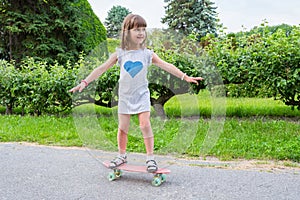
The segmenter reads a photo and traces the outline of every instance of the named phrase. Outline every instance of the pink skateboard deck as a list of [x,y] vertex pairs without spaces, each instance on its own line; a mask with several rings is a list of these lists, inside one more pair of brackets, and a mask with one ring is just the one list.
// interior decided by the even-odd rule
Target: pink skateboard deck
[[[124,164],[120,166],[113,169],[112,168],[113,172],[109,173],[108,178],[111,182],[112,181],[116,179],[119,178],[123,175],[123,171],[133,172],[148,173],[147,168],[146,166],[136,165]],[[168,169],[164,168],[159,168],[157,171],[152,173],[154,176],[153,180],[152,181],[152,185],[156,186],[160,186],[162,183],[166,181],[166,174],[168,174],[172,172]],[[104,166],[110,169],[109,167],[110,163],[110,161],[104,161],[103,164]]]
[[[114,169],[116,169],[132,172],[136,172],[149,173],[146,166],[136,165],[125,164],[120,166],[116,168]],[[169,174],[171,171],[168,169],[164,168],[160,168],[155,172],[152,174]],[[105,167],[109,168],[110,162],[111,161],[104,161],[103,163]]]

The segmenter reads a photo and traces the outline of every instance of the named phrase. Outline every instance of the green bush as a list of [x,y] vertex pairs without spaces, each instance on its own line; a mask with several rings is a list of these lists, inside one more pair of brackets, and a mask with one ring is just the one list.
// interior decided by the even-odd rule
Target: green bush
[[0,60],[0,104],[5,106],[6,107],[6,111],[7,115],[12,113],[12,108],[15,106],[17,99],[21,92],[19,87],[21,78],[22,78],[19,72],[15,68],[13,64],[11,64],[4,60]]
[[107,38],[107,44],[108,52],[112,53],[115,52],[117,47],[120,47],[120,40],[117,39]]
[[[211,89],[216,85],[227,84],[227,95],[237,97],[271,97],[279,98],[287,105],[300,107],[300,69],[299,65],[300,61],[299,41],[300,33],[300,27],[294,26],[288,33],[279,28],[273,32],[269,32],[267,27],[262,33],[261,29],[250,35],[231,35],[224,37],[206,39],[205,52],[198,45],[193,36],[184,37],[168,35],[163,32],[154,32],[149,35],[150,48],[154,50],[162,59],[173,64],[190,76],[201,76],[205,78],[205,82],[201,82],[198,86],[194,84],[188,84],[173,76],[157,67],[150,67],[148,76],[152,105],[159,104],[161,109],[168,100],[175,95],[189,92],[196,93],[205,88]],[[23,60],[18,68],[13,64],[0,59],[0,104],[6,107],[6,113],[12,113],[14,108],[21,108],[24,113],[35,113],[39,115],[45,113],[55,113],[70,110],[72,107],[87,103],[94,103],[101,106],[112,107],[116,105],[117,99],[117,85],[119,77],[119,66],[114,66],[80,94],[72,95],[67,91],[76,85],[94,69],[108,58],[107,46],[112,53],[118,44],[118,40],[109,40],[107,44],[99,45],[86,58],[81,57],[72,67],[69,62],[63,66],[56,63],[50,64],[29,58]]]
[[281,99],[286,105],[295,106],[300,108],[300,53],[299,48],[300,26],[293,26],[286,31],[282,28],[272,29],[269,27],[260,27],[251,31],[251,35],[247,33],[243,34],[240,33],[236,35],[232,34],[210,40],[210,44],[205,48],[216,64],[222,75],[224,83],[230,86],[226,88],[231,96],[270,96]]
[[72,106],[72,99],[67,89],[73,86],[76,78],[76,70],[73,69],[70,64],[63,66],[58,64],[48,65],[44,62],[35,61],[32,57],[24,60],[19,68],[17,69],[11,64],[3,60],[0,63],[0,83],[1,89],[0,94],[1,100],[1,104],[7,108],[7,114],[11,114],[14,108],[21,107],[23,111],[23,114],[30,113],[39,115],[43,113],[55,113],[64,111],[70,109]]

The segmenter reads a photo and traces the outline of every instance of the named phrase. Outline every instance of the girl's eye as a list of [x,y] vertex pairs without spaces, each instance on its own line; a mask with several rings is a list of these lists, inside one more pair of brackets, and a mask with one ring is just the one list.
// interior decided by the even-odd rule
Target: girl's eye
[[138,32],[145,32],[146,29],[144,28],[135,28],[137,29],[133,29],[133,31]]

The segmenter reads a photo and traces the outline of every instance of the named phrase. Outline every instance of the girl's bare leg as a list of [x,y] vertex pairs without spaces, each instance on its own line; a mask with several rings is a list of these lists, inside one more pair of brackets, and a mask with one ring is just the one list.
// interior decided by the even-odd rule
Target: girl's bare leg
[[143,112],[138,115],[139,118],[140,128],[143,134],[145,146],[147,154],[147,160],[153,160],[154,158],[153,151],[154,153],[154,137],[151,126],[150,119],[150,112]]
[[126,152],[127,143],[128,139],[127,135],[129,130],[130,122],[130,115],[123,114],[119,114],[119,124],[117,140],[118,140],[118,145],[119,153],[120,155],[124,155]]
[[119,118],[119,125],[117,138],[118,142],[119,155],[114,159],[110,162],[110,166],[109,167],[113,169],[114,168],[119,166],[127,162],[127,159],[126,150],[128,138],[127,137],[128,132],[130,123],[130,115],[119,114],[118,116]]
[[147,154],[146,162],[147,166],[147,170],[149,173],[153,173],[154,172],[158,169],[156,161],[154,159],[154,153],[153,155],[154,149],[154,137],[151,126],[150,119],[150,112],[143,112],[145,113],[141,113],[138,115],[140,124],[140,128],[143,134],[144,140],[145,145]]

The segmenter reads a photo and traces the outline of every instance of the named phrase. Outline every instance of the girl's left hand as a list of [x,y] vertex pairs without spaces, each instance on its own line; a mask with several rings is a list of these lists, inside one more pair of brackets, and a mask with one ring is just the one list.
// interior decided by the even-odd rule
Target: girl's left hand
[[81,82],[81,83],[69,90],[69,92],[75,93],[77,91],[81,92],[86,86],[87,85],[83,82]]
[[190,83],[194,83],[198,85],[199,84],[198,81],[200,81],[205,80],[201,77],[192,77],[186,76],[185,75],[184,80]]

